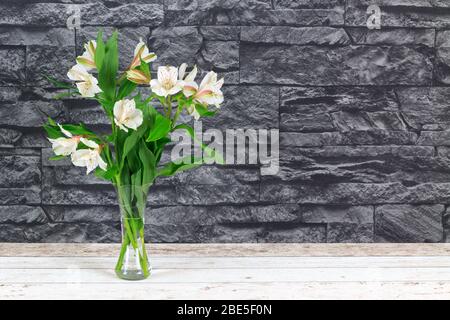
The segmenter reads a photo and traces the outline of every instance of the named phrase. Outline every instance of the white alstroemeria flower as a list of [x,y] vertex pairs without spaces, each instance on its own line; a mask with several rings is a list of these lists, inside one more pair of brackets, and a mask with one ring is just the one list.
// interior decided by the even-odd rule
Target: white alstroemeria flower
[[136,47],[134,51],[134,57],[130,67],[130,69],[133,69],[137,67],[141,64],[141,60],[145,62],[145,63],[149,63],[154,61],[157,59],[157,55],[153,52],[149,52],[149,50],[145,43],[144,43],[141,38],[140,41]]
[[137,84],[148,85],[149,85],[151,79],[143,72],[139,70],[134,69],[126,72],[127,78],[130,81]]
[[188,106],[186,109],[188,113],[189,114],[193,117],[194,117],[195,120],[199,120],[200,119],[200,115],[198,111],[196,110],[195,105],[196,104],[191,104],[193,105]]
[[205,77],[202,81],[199,88],[194,97],[194,100],[204,105],[215,105],[218,109],[225,99],[221,90],[224,83],[224,79],[217,81],[217,74],[211,70]]
[[133,100],[124,99],[116,102],[113,109],[114,117],[114,121],[116,125],[126,132],[128,132],[128,128],[136,130],[143,122],[143,115],[142,111],[136,108],[135,101]]
[[71,159],[74,165],[80,167],[87,167],[87,175],[98,167],[99,167],[103,170],[107,170],[107,165],[104,161],[101,156],[101,149],[99,145],[93,141],[81,137],[81,142],[91,149],[81,149],[76,151],[72,154]]
[[186,75],[186,70],[188,66],[185,62],[180,66],[179,71],[179,80],[180,80],[184,81],[183,92],[186,97],[189,97],[195,94],[198,90],[198,85],[195,81],[195,79],[198,71],[196,65],[188,75]]
[[150,83],[152,91],[157,95],[162,97],[166,97],[169,95],[173,95],[183,90],[184,81],[178,79],[178,68],[171,66],[163,66],[158,68],[158,75],[157,79],[153,79]]
[[84,45],[85,50],[82,56],[78,56],[76,60],[78,64],[80,64],[84,66],[86,70],[96,69],[95,58],[96,46],[96,41],[94,40],[90,40],[89,42]]
[[77,87],[80,93],[84,97],[94,97],[98,93],[102,91],[98,85],[97,79],[87,72],[87,70],[81,65],[77,64],[69,70],[67,74],[70,80],[76,81]]
[[80,141],[81,136],[73,136],[69,131],[65,130],[62,126],[58,124],[58,127],[59,125],[61,131],[67,138],[62,137],[55,139],[48,139],[52,144],[52,148],[56,156],[68,156],[75,152]]

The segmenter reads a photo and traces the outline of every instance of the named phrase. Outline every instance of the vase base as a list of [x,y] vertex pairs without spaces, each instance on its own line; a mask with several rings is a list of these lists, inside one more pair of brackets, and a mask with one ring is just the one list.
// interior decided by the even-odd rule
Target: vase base
[[151,274],[151,270],[150,270],[146,273],[145,273],[141,270],[125,270],[127,271],[120,270],[116,270],[115,272],[117,276],[121,279],[125,280],[134,281],[144,280],[148,278]]

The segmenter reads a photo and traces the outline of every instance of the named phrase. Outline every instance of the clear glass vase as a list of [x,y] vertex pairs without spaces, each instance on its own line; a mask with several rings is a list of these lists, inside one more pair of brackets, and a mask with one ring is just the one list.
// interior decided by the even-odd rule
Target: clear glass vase
[[138,186],[116,186],[121,215],[122,243],[118,261],[115,270],[117,276],[122,279],[127,280],[142,280],[149,277],[151,269],[145,246],[144,234],[145,222],[145,213],[148,190],[148,187]]

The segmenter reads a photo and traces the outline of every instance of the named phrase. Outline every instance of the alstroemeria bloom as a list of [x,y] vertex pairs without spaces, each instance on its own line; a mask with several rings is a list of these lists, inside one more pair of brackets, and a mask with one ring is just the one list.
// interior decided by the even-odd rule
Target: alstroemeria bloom
[[84,45],[85,50],[82,56],[78,56],[76,60],[79,64],[83,65],[86,69],[86,70],[90,70],[96,68],[95,59],[96,45],[96,41],[94,40],[90,40],[89,42]]
[[59,125],[61,131],[67,138],[62,137],[55,139],[48,139],[52,144],[52,148],[56,156],[68,156],[75,152],[76,150],[81,137],[79,136],[73,136],[69,131],[65,130],[62,126],[58,124],[58,127]]
[[204,105],[215,105],[216,107],[220,107],[224,100],[224,97],[221,89],[224,83],[224,79],[217,81],[217,74],[211,70],[205,77],[202,81],[199,88],[194,97],[194,100]]
[[114,106],[114,111],[113,109],[114,116],[114,120],[115,124],[128,133],[128,128],[136,130],[143,122],[143,115],[142,111],[136,108],[135,101],[133,100],[124,99],[116,102]]
[[101,149],[99,145],[93,141],[81,137],[81,142],[86,145],[90,149],[81,149],[76,151],[72,154],[71,159],[74,165],[80,167],[87,167],[87,175],[98,167],[99,167],[103,170],[107,170],[107,165],[101,156]]
[[185,81],[184,82],[183,92],[186,97],[189,97],[195,94],[198,90],[198,86],[195,80],[198,71],[196,65],[188,75],[186,75],[186,71],[188,64],[184,63],[180,66],[179,71],[179,80]]
[[149,84],[151,79],[143,72],[139,70],[134,69],[126,72],[127,78],[130,81],[137,84],[147,85]]
[[173,95],[183,90],[184,81],[178,79],[178,68],[171,66],[163,66],[158,68],[158,74],[157,79],[153,79],[150,83],[152,91],[157,95],[162,97],[166,97],[169,95]]
[[81,65],[77,64],[68,71],[67,75],[71,80],[75,81],[78,89],[80,93],[83,97],[94,97],[98,93],[102,91],[98,85],[97,79],[87,72],[87,70]]
[[136,47],[134,51],[134,57],[130,67],[130,69],[133,69],[137,67],[141,64],[141,60],[145,62],[145,63],[149,63],[154,61],[157,59],[157,55],[153,52],[149,52],[149,50],[145,43],[144,43],[141,38],[140,41]]

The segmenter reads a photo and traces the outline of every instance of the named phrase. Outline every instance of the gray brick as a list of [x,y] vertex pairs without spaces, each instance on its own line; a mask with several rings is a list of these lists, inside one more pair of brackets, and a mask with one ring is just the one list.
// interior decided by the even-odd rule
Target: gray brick
[[403,85],[431,85],[432,72],[431,51],[427,53],[413,48],[396,46],[388,47],[357,46],[338,48],[321,48],[309,46],[286,46],[281,51],[279,46],[273,45],[258,45],[241,43],[241,82],[245,83],[316,85],[388,85],[392,84]]
[[295,45],[350,45],[350,39],[345,31],[341,28],[319,27],[304,27],[300,28],[286,27],[281,27],[277,26],[273,27],[255,27],[242,27],[241,36],[241,40],[244,41],[254,43],[282,44]]
[[20,47],[14,48],[0,48],[0,63],[2,66],[0,73],[0,85],[5,86],[14,86],[22,84],[25,82],[25,49]]
[[441,242],[443,238],[443,234],[442,219],[444,210],[444,206],[440,205],[425,205],[419,206],[397,205],[378,206],[375,211],[376,223],[375,229],[376,237],[380,240],[392,242]]

